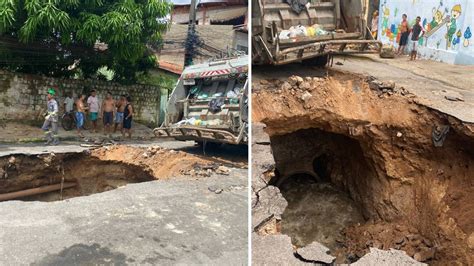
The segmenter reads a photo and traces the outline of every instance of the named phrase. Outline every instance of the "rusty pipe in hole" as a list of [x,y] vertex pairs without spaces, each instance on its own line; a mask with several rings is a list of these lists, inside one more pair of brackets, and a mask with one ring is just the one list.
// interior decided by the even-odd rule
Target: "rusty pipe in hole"
[[[61,189],[61,185],[59,182],[58,184],[50,185],[19,191],[0,194],[0,201],[3,201],[15,199],[23,197],[41,194],[59,190]],[[75,182],[65,182],[63,185],[63,189],[73,187],[77,185]]]

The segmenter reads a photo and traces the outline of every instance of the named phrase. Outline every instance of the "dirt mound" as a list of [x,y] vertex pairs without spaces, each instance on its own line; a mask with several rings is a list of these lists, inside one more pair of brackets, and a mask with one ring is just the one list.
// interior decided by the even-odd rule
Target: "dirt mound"
[[326,178],[340,190],[345,191],[356,204],[367,221],[378,221],[347,228],[341,250],[349,261],[359,258],[372,246],[385,249],[396,248],[403,250],[418,260],[440,265],[454,262],[465,264],[474,264],[474,222],[472,218],[474,206],[474,170],[474,141],[473,126],[464,124],[457,119],[418,104],[416,98],[392,82],[381,82],[370,78],[335,72],[326,78],[298,77],[294,76],[287,80],[271,80],[261,81],[253,96],[253,121],[266,123],[266,132],[270,135],[272,148],[276,164],[277,177],[273,184],[278,185],[298,172]]
[[111,161],[120,162],[141,167],[143,169],[150,172],[156,179],[164,179],[172,177],[177,177],[178,173],[191,169],[193,164],[203,164],[210,163],[210,161],[185,152],[178,151],[162,148],[158,146],[155,146],[147,148],[140,148],[122,145],[113,145],[113,146],[92,150],[91,155],[92,156],[104,161]]

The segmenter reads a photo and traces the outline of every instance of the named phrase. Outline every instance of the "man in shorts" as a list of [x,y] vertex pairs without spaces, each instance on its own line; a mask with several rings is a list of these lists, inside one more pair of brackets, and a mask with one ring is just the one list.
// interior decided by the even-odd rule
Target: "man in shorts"
[[402,15],[402,20],[400,29],[401,35],[399,43],[398,53],[397,54],[399,55],[403,53],[404,53],[406,46],[407,45],[410,31],[409,30],[409,25],[407,19],[407,15],[405,14]]
[[120,127],[121,131],[123,127],[124,112],[126,103],[126,95],[121,95],[120,100],[117,102],[116,107],[117,108],[115,118],[115,122],[114,133],[116,132],[119,125],[120,125]]
[[92,127],[92,132],[97,132],[97,123],[99,111],[99,101],[96,95],[96,91],[94,90],[91,91],[91,95],[87,100],[87,101],[89,112],[89,117],[92,122],[93,128]]
[[127,133],[128,134],[128,138],[131,139],[132,131],[131,132],[133,113],[133,108],[131,104],[132,99],[130,98],[132,97],[128,96],[126,98],[125,104],[123,126],[122,134],[124,139]]
[[85,111],[87,108],[84,103],[85,97],[85,95],[81,93],[75,103],[76,104],[76,108],[77,110],[75,114],[76,118],[76,123],[77,131],[78,135],[82,138],[84,138],[84,136],[81,131],[83,129],[85,118]]
[[46,141],[46,145],[52,144],[55,145],[59,144],[58,135],[58,115],[59,109],[58,104],[54,97],[56,93],[54,89],[50,88],[47,95],[47,113],[42,128],[45,132]]
[[107,134],[111,134],[111,129],[114,121],[115,101],[112,97],[111,93],[108,90],[106,97],[106,98],[102,103],[102,114],[104,126],[104,134],[107,135]]
[[416,23],[414,25],[412,29],[412,33],[411,44],[412,50],[410,60],[412,61],[416,60],[417,54],[417,50],[419,38],[423,36],[425,31],[423,27],[421,25],[421,17],[418,16],[416,19]]

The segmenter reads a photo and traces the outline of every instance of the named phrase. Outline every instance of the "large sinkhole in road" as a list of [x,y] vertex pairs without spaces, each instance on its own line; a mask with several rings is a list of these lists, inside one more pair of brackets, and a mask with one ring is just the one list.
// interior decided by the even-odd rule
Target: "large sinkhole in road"
[[282,216],[281,227],[282,233],[290,236],[294,245],[301,247],[317,241],[325,245],[332,250],[337,249],[343,241],[342,229],[358,223],[363,223],[369,211],[363,209],[363,202],[365,198],[370,197],[370,191],[364,188],[364,183],[371,179],[376,178],[375,172],[365,158],[359,143],[355,140],[342,135],[326,132],[316,129],[304,129],[285,135],[271,137],[271,144],[276,163],[276,176],[269,182],[279,187],[283,196],[288,202],[288,206]]
[[140,167],[119,162],[102,160],[98,158],[82,153],[69,153],[71,154],[45,155],[30,156],[24,155],[17,155],[0,158],[0,162],[3,167],[1,172],[0,187],[0,201],[13,200],[36,201],[53,201],[81,196],[85,196],[118,188],[127,184],[154,180],[155,178],[149,173]]

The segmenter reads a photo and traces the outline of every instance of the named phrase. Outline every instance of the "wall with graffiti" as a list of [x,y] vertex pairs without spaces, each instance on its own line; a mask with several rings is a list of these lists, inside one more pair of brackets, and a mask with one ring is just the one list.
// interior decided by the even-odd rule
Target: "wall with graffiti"
[[[415,24],[417,15],[421,17],[421,23],[425,31],[424,35],[418,41],[418,50],[420,55],[424,58],[455,64],[469,64],[474,65],[474,41],[473,37],[474,31],[474,0],[380,0],[378,38],[385,44],[393,44],[397,49],[401,36],[401,31],[402,15],[406,14],[408,18],[407,20],[410,28]],[[407,50],[410,50],[410,40],[408,43]],[[413,37],[410,33],[409,40]]]

